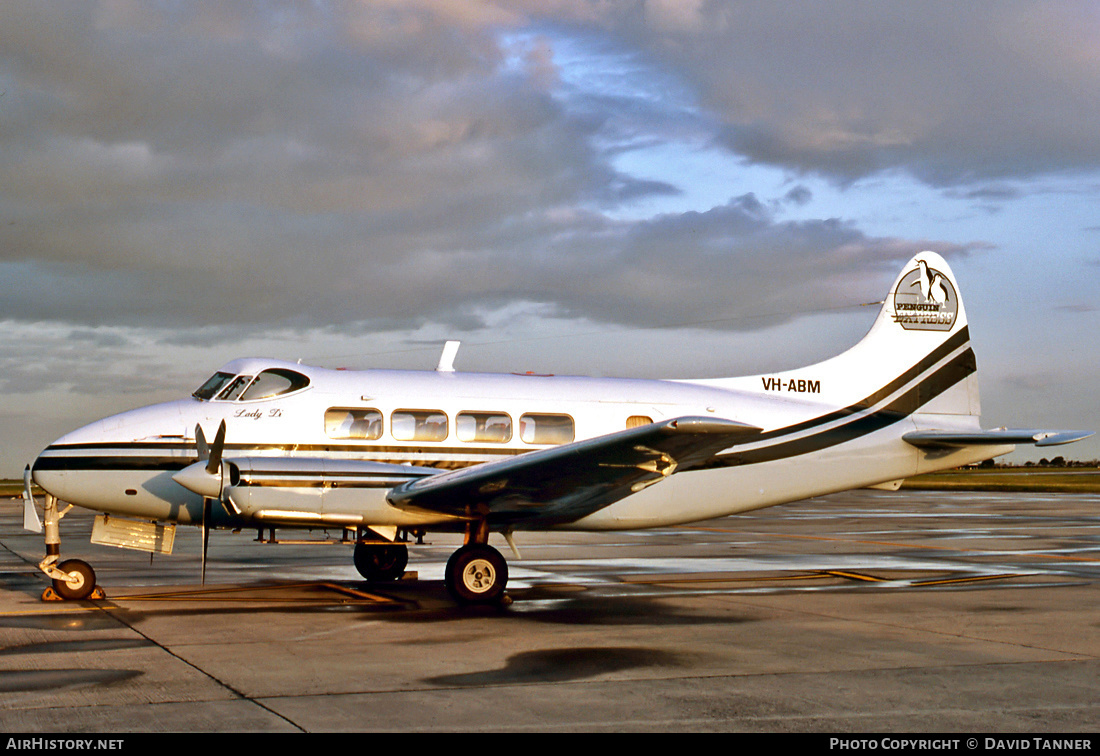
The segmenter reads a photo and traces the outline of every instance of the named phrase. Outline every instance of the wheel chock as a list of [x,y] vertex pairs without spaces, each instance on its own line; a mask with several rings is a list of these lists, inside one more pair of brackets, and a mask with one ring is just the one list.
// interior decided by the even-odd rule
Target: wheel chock
[[[58,594],[52,586],[47,586],[41,597],[41,601],[45,602],[58,601],[64,601],[68,600]],[[106,599],[106,594],[98,584],[89,596],[85,600],[99,600]]]

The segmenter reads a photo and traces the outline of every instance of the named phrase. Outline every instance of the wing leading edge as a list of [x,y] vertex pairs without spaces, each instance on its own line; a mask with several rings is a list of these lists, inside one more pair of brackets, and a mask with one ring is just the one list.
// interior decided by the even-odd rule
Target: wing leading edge
[[529,524],[549,525],[570,522],[594,512],[678,472],[701,464],[723,449],[761,433],[761,428],[730,420],[699,417],[682,417],[534,452],[507,459],[409,481],[394,488],[386,497],[394,507],[472,518],[487,518],[492,525]]

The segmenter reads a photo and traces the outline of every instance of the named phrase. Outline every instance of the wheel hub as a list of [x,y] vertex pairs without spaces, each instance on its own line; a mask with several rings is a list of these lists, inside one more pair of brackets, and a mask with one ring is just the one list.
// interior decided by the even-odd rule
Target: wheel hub
[[468,564],[462,573],[464,585],[472,592],[480,594],[492,589],[494,585],[496,576],[493,566],[487,559],[475,559]]

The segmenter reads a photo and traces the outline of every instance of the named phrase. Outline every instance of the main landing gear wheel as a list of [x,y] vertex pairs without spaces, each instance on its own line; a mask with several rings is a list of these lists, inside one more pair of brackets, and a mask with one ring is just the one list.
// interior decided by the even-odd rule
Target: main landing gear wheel
[[492,547],[484,544],[472,544],[459,548],[448,561],[445,574],[445,583],[448,590],[458,602],[466,604],[485,604],[497,602],[502,598],[508,578],[508,570],[506,561],[498,551]]
[[356,568],[363,577],[371,582],[381,582],[397,580],[403,576],[408,562],[408,548],[403,544],[372,544],[356,543],[353,558]]
[[91,596],[96,587],[96,576],[91,566],[82,560],[68,560],[58,565],[59,570],[70,576],[68,581],[57,579],[52,580],[53,588],[57,595],[66,600],[83,600]]

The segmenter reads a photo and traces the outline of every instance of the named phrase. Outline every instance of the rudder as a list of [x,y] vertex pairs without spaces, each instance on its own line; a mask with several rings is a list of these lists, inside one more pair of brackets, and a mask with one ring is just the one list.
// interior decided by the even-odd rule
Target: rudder
[[946,261],[934,251],[919,252],[905,265],[889,291],[870,330],[856,345],[835,357],[813,365],[779,373],[710,382],[774,396],[780,391],[786,397],[853,409],[888,406],[890,413],[979,416],[980,410],[975,358],[970,346],[966,314],[957,281]]
[[918,380],[907,410],[923,414],[980,416],[980,408],[976,360],[970,344],[967,316],[957,281],[946,260],[933,251],[923,251],[914,256],[904,267],[892,286],[870,331],[858,344],[834,360],[841,364],[874,364],[879,382],[888,386],[895,376],[910,376]]

